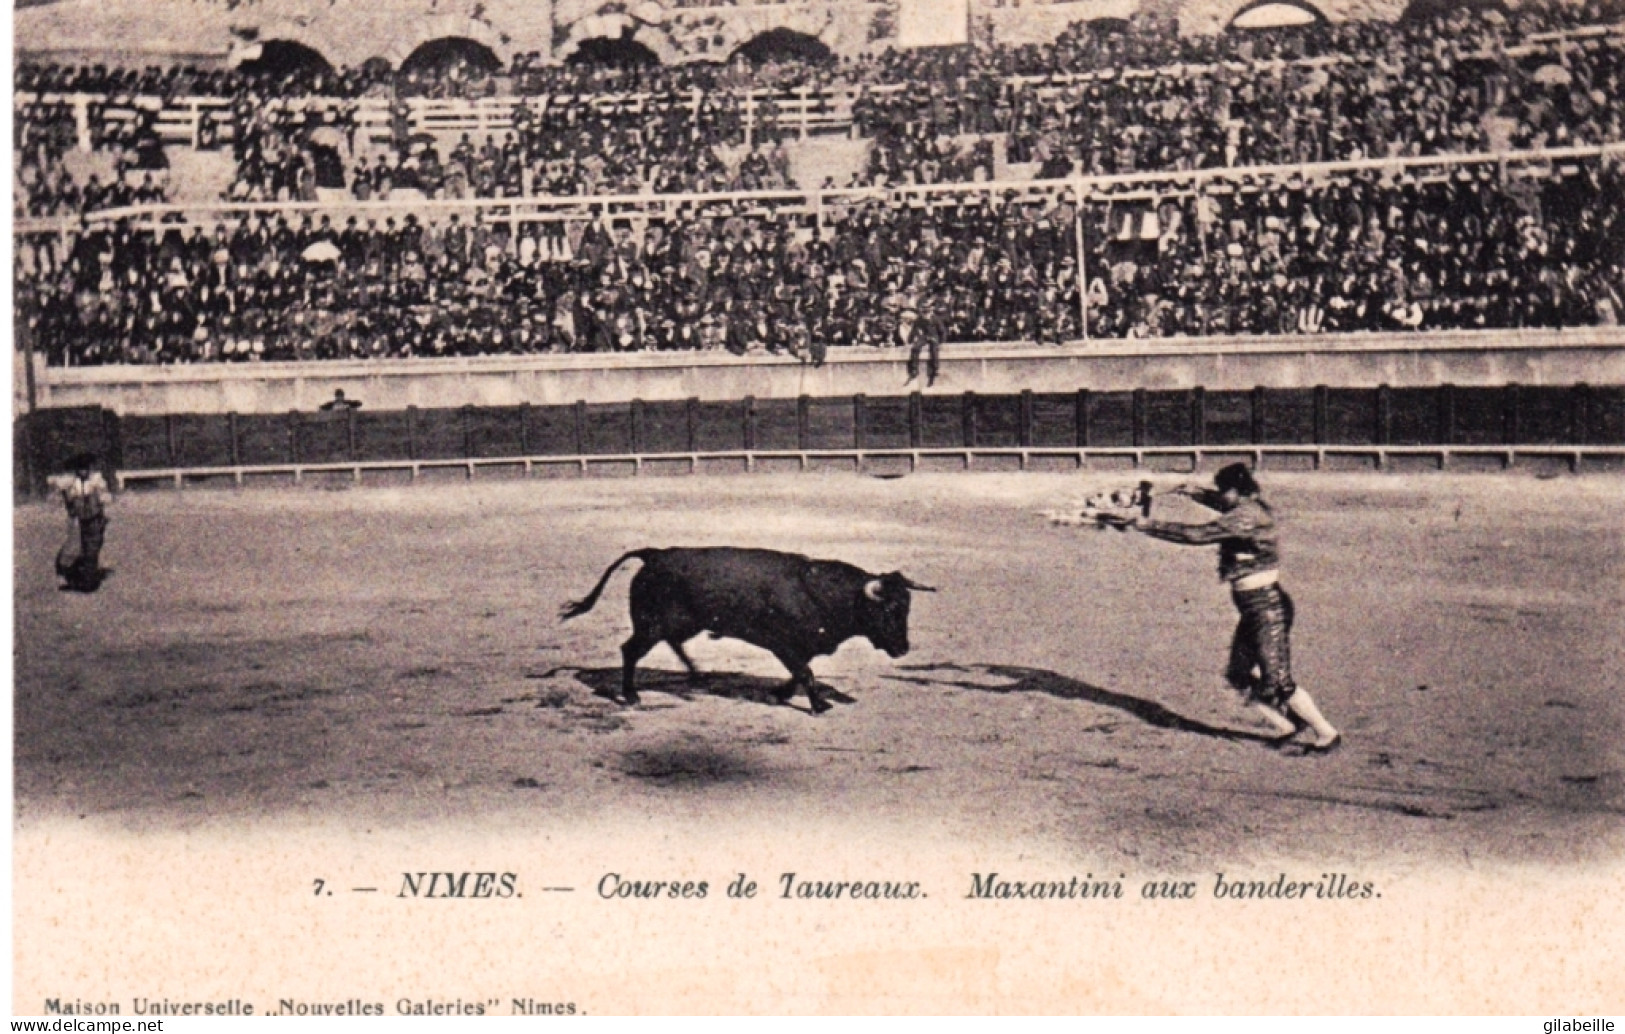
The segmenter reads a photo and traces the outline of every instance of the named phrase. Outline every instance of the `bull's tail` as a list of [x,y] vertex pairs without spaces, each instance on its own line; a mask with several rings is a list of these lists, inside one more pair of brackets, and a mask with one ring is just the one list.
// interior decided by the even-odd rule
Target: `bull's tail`
[[648,557],[661,551],[654,549],[640,549],[627,552],[608,566],[600,579],[588,595],[578,600],[571,601],[561,608],[561,621],[565,621],[589,612],[594,607],[609,579],[618,568],[629,559],[637,559],[646,561]]

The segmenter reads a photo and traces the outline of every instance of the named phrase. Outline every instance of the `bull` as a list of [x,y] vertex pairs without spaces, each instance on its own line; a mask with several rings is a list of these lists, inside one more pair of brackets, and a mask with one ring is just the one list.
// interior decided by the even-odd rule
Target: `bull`
[[912,590],[935,592],[897,572],[875,575],[847,563],[768,550],[724,548],[634,549],[612,562],[588,595],[561,608],[561,621],[590,612],[614,572],[631,558],[643,562],[630,585],[631,637],[620,647],[623,659],[622,697],[627,704],[638,703],[634,672],[639,661],[658,643],[667,643],[692,676],[698,673],[683,644],[702,632],[743,641],[770,651],[790,673],[790,681],[774,694],[782,704],[804,690],[815,715],[832,707],[809,667],[813,658],[834,653],[847,639],[862,636],[895,659],[909,652],[908,623]]

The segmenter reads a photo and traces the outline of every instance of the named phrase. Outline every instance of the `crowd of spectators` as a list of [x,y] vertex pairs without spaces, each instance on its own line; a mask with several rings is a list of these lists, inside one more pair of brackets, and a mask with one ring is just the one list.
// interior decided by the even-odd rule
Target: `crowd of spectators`
[[[780,353],[819,363],[829,347],[887,345],[903,312],[920,312],[947,341],[1064,341],[1086,335],[1097,338],[1579,326],[1617,323],[1625,300],[1625,178],[1618,164],[1593,159],[1507,180],[1492,166],[1429,179],[1352,173],[1327,181],[1267,177],[1218,182],[1151,200],[1090,197],[1082,208],[1064,191],[1036,200],[979,192],[941,205],[876,198],[815,212],[746,213],[708,202],[636,222],[508,222],[456,215],[429,225],[413,214],[334,225],[327,216],[251,218],[229,225],[167,229],[161,239],[125,223],[94,229],[61,252],[48,237],[21,247],[18,304],[50,362],[70,365],[723,348],[737,354]],[[1076,226],[1085,226],[1081,272]]]
[[1091,336],[1138,337],[1616,325],[1625,311],[1625,177],[1619,164],[1592,161],[1563,167],[1553,177],[1502,181],[1497,170],[1486,166],[1428,179],[1356,173],[1322,186],[1291,178],[1219,185],[1152,204],[1090,205],[1086,234]]
[[80,117],[73,103],[36,100],[19,105],[13,125],[14,215],[20,218],[47,217],[163,200],[167,163],[155,130],[156,112],[147,108],[134,108],[122,119],[102,119],[99,104],[86,110],[84,129],[91,147],[106,158],[101,172],[72,172],[67,157],[79,146]]
[[1124,22],[1088,22],[1075,24],[1050,44],[988,49],[988,67],[999,74],[1038,77],[1060,77],[1097,71],[1224,63],[1248,63],[1386,55],[1389,59],[1426,51],[1440,58],[1457,58],[1516,46],[1536,35],[1584,27],[1615,25],[1625,19],[1625,4],[1617,0],[1590,0],[1584,3],[1526,3],[1509,12],[1487,5],[1432,5],[1436,13],[1395,23],[1357,20],[1312,23],[1275,28],[1211,34],[1182,33],[1176,20],[1145,13]]
[[14,72],[14,91],[25,94],[70,96],[76,94],[104,96],[115,101],[150,97],[166,102],[191,97],[234,98],[247,94],[279,98],[326,97],[350,99],[393,92],[395,76],[385,62],[372,62],[356,69],[336,69],[307,66],[261,71],[252,63],[233,68],[205,68],[180,64],[133,69],[102,64],[72,65],[19,60]]
[[[262,102],[251,94],[235,101],[231,112],[233,153],[236,175],[226,194],[230,200],[243,202],[318,201],[320,189],[343,191],[346,187],[344,155],[353,151],[356,127],[354,106],[350,101],[318,108]],[[211,125],[200,129],[200,146],[211,148],[218,145],[210,116]]]
[[[564,94],[523,103],[515,110],[515,133],[507,139],[518,164],[529,171],[531,194],[577,195],[582,194],[689,193],[750,189],[775,189],[790,186],[784,155],[776,148],[780,138],[770,118],[752,139],[754,147],[748,155],[737,152],[746,142],[738,95],[668,93],[602,100],[583,95]],[[723,156],[737,153],[732,169]],[[471,196],[485,196],[477,188]]]
[[398,197],[401,190],[415,191],[425,197],[450,199],[778,190],[792,187],[788,159],[776,132],[759,133],[748,148],[731,129],[738,127],[737,113],[723,113],[703,101],[698,115],[679,103],[632,102],[596,103],[587,98],[568,96],[523,102],[514,110],[513,129],[476,138],[465,131],[445,153],[433,133],[408,134],[394,146],[378,150],[370,163],[358,158],[349,187],[358,199]]
[[1316,65],[1299,64],[1238,71],[1221,64],[1026,89],[1017,98],[1008,141],[1012,161],[1031,161],[1062,153],[1085,174],[1311,162],[1485,151],[1493,148],[1492,133],[1501,126],[1506,146],[1517,148],[1594,144],[1625,139],[1625,49],[1599,40],[1593,46],[1517,59],[1513,57],[1452,59],[1425,48]]
[[106,183],[96,172],[87,174],[82,183],[59,162],[51,162],[42,166],[30,161],[19,162],[16,214],[21,218],[47,218],[103,209],[162,203],[166,199],[161,174],[142,173],[139,180],[132,182],[133,177],[121,174],[109,177]]
[[[267,107],[297,110],[304,99],[321,98],[321,113],[355,143],[355,100],[367,96],[393,99],[390,181],[421,179],[423,193],[434,195],[443,155],[416,155],[408,98],[522,97],[513,125],[520,157],[501,169],[466,162],[446,196],[508,196],[530,178],[533,191],[713,189],[730,179],[714,149],[778,141],[788,125],[780,109],[799,90],[852,92],[852,126],[876,151],[858,180],[864,186],[988,177],[994,164],[959,137],[1003,133],[1008,162],[1040,164],[1045,174],[1086,174],[1319,161],[1625,139],[1625,69],[1619,37],[1518,46],[1542,31],[1619,22],[1625,15],[1621,0],[1524,4],[1510,17],[1490,8],[1463,7],[1390,25],[1355,21],[1205,35],[1182,35],[1175,20],[1146,15],[1124,22],[1080,22],[1049,44],[889,50],[856,58],[610,66],[547,64],[538,53],[519,54],[503,69],[455,53],[393,72],[381,61],[356,69],[121,69],[21,64],[15,77],[19,96],[94,94],[103,112],[191,97],[231,98],[231,117],[205,116],[199,146],[212,147],[229,122],[241,163],[233,198],[309,197],[298,181],[329,161],[303,144],[300,125],[265,125]],[[50,135],[71,112],[45,104],[19,110],[19,121]],[[366,195],[379,194],[377,160],[369,157]],[[601,168],[578,167],[588,153]]]
[[860,177],[857,185],[926,184],[961,182],[984,182],[994,178],[995,161],[993,143],[989,138],[978,138],[967,144],[952,137],[936,135],[919,126],[904,126],[876,135],[870,148],[866,175]]
[[[1613,40],[1527,58],[1453,60],[1425,49],[1402,53],[1393,65],[1376,56],[1325,64],[1236,69],[1224,64],[1165,68],[1153,73],[1086,78],[1060,85],[984,77],[934,80],[921,89],[858,88],[851,110],[855,131],[870,141],[869,157],[857,179],[841,186],[966,182],[994,178],[993,132],[1005,133],[1007,161],[1038,164],[1040,175],[1053,176],[1304,163],[1593,144],[1625,140],[1625,51]],[[442,156],[426,133],[414,136],[404,112],[397,117],[396,145],[350,182],[360,196],[381,197],[385,184],[443,198],[764,189],[789,185],[785,168],[769,156],[793,125],[771,93],[696,88],[632,93],[555,93],[523,99],[513,111],[513,128],[484,141],[464,141],[461,156]],[[322,117],[338,120],[353,141],[353,110],[328,106]],[[724,161],[724,152],[749,144],[759,151],[749,163]]]
[[[1374,56],[1327,64],[1235,69],[1223,64],[1087,79],[1059,85],[980,78],[937,80],[917,90],[860,89],[853,103],[853,125],[871,143],[864,169],[848,186],[965,182],[995,178],[992,131],[1005,132],[1007,161],[1036,163],[1042,177],[1337,161],[1605,143],[1625,139],[1625,48],[1600,40],[1593,46],[1518,62],[1512,58],[1453,61],[1427,50],[1404,53],[1393,66]],[[790,133],[772,94],[697,89],[648,93],[556,93],[522,99],[513,110],[511,129],[461,141],[445,155],[433,134],[414,132],[405,103],[397,98],[392,145],[343,170],[357,134],[353,101],[308,108],[270,104],[251,93],[234,105],[235,200],[314,199],[316,187],[350,188],[355,197],[382,197],[397,189],[446,198],[693,192],[789,187],[788,167],[776,146]],[[753,151],[744,161],[733,151],[748,143]],[[332,139],[317,145],[310,138],[321,131]]]
[[[1619,4],[1527,6],[1510,18],[1467,9],[1389,27],[1354,23],[1188,38],[1154,17],[1112,31],[1080,26],[1046,48],[964,47],[878,54],[861,60],[608,68],[547,65],[527,54],[500,70],[456,60],[431,68],[266,72],[19,65],[15,172],[18,216],[62,215],[164,200],[165,178],[155,122],[163,101],[193,95],[230,99],[197,125],[198,148],[230,148],[235,177],[226,196],[240,202],[713,193],[790,188],[785,90],[854,88],[853,129],[871,142],[857,186],[994,180],[997,159],[1037,164],[1039,177],[1231,167],[1255,171],[1184,186],[1142,184],[1132,196],[972,192],[929,201],[874,197],[766,214],[708,201],[618,222],[485,219],[478,210],[434,220],[403,207],[377,219],[259,214],[216,226],[151,230],[126,221],[18,238],[17,316],[54,365],[685,349],[788,354],[819,363],[829,347],[890,345],[906,311],[949,341],[1053,341],[1104,338],[1617,324],[1625,299],[1625,179],[1617,160],[1592,158],[1542,166],[1439,165],[1413,171],[1263,174],[1261,166],[1625,141],[1625,50],[1617,37],[1506,49],[1540,31],[1620,20]],[[511,128],[449,137],[414,124],[409,99],[514,95]],[[389,146],[358,147],[360,100],[388,98]],[[106,160],[99,175],[69,172],[81,141]]]
[[229,226],[172,228],[159,239],[126,223],[92,229],[62,252],[50,237],[22,243],[18,296],[26,320],[50,362],[69,365],[695,348],[790,354],[818,362],[828,346],[885,345],[903,311],[927,312],[951,340],[1062,340],[1078,336],[1079,313],[1074,212],[1069,205],[1015,205],[983,196],[949,207],[900,206],[876,199],[824,212],[750,216],[726,206],[703,205],[645,224],[509,223],[453,215],[431,226],[413,214],[334,225],[328,217],[249,219]]

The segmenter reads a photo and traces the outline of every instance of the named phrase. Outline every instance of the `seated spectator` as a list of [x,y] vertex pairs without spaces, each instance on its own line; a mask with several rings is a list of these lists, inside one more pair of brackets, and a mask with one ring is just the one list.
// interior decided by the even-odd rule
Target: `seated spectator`
[[362,402],[347,398],[343,389],[339,388],[334,390],[334,397],[319,407],[320,411],[341,414],[355,410],[362,406]]

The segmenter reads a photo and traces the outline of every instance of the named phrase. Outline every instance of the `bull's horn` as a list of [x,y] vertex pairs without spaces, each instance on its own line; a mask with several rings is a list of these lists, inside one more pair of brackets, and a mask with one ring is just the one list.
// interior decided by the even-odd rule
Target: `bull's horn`
[[865,595],[871,600],[878,601],[882,600],[882,582],[878,579],[873,579],[865,583],[863,590]]
[[931,592],[939,591],[934,587],[915,582],[905,576],[904,579],[905,586],[914,591]]

